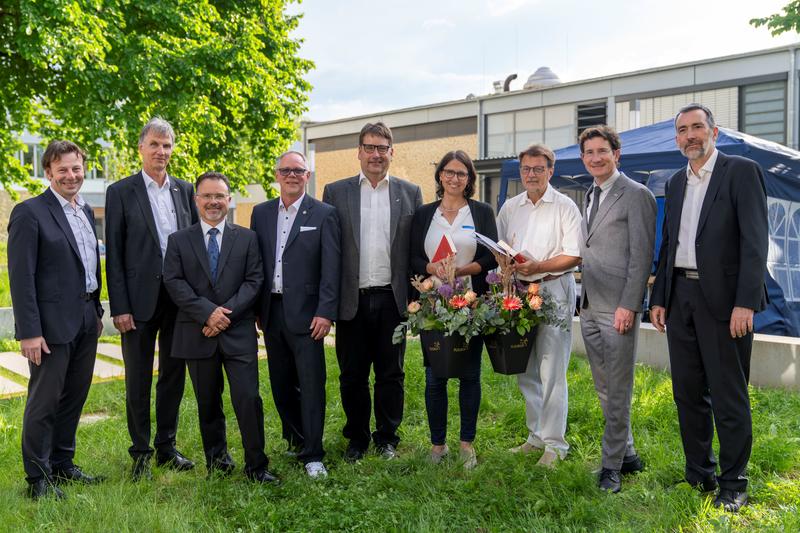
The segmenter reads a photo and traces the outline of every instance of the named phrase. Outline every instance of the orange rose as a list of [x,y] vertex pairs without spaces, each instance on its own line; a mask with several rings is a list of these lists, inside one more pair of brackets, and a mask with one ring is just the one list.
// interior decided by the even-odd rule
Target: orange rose
[[421,306],[419,302],[417,301],[413,301],[408,304],[407,309],[410,314],[414,314],[418,312],[420,310]]
[[543,300],[541,296],[537,295],[534,295],[529,298],[529,307],[532,309],[537,311],[540,310],[543,304]]
[[472,303],[476,300],[477,296],[477,295],[474,291],[470,290],[464,294],[464,298],[466,299],[468,303]]
[[423,291],[427,292],[431,291],[434,287],[434,283],[433,279],[430,277],[426,279],[421,283],[421,287]]
[[535,296],[539,294],[539,291],[540,287],[539,283],[532,283],[528,285],[528,289],[527,291],[530,296]]

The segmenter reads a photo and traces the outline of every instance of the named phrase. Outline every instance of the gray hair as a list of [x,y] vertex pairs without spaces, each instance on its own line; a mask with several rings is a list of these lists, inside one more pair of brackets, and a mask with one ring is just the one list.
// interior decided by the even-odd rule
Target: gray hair
[[274,170],[277,171],[280,166],[281,160],[286,156],[291,154],[295,154],[299,156],[303,161],[306,168],[308,171],[308,162],[306,156],[301,152],[293,150],[289,150],[282,153],[275,161]]
[[141,131],[139,138],[139,144],[142,144],[148,133],[152,132],[158,136],[166,135],[170,137],[173,143],[175,142],[175,133],[171,124],[167,121],[159,116],[153,116],[145,125]]
[[715,120],[713,114],[710,109],[706,106],[702,104],[696,103],[690,103],[690,104],[683,106],[678,112],[675,117],[674,122],[675,127],[677,130],[677,121],[681,114],[687,113],[692,111],[697,110],[703,111],[706,115],[706,123],[712,131],[716,126]]

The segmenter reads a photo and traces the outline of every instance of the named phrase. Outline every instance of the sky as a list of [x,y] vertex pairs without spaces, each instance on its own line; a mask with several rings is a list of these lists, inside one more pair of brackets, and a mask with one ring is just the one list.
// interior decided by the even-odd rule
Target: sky
[[755,29],[747,21],[779,12],[790,0],[606,0],[593,2],[573,0],[307,0],[289,7],[290,14],[304,13],[294,36],[305,40],[299,54],[317,65],[307,76],[313,87],[305,120],[323,121],[466,98],[467,94],[481,95],[493,93],[492,83],[516,72],[518,77],[511,85],[512,90],[521,89],[528,77],[540,66],[549,66],[563,82],[575,81],[775,47],[800,41],[796,33],[773,37],[765,27]]

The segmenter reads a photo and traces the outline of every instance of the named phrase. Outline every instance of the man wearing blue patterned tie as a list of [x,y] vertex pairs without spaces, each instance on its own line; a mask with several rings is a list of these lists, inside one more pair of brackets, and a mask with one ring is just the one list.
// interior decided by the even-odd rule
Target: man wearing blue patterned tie
[[225,418],[222,408],[223,366],[228,379],[232,403],[242,437],[246,477],[258,482],[276,482],[277,478],[267,470],[268,459],[264,452],[264,431],[263,408],[258,387],[257,341],[254,309],[264,278],[256,233],[226,221],[230,199],[228,178],[220,173],[208,172],[197,178],[195,199],[200,217],[200,222],[170,235],[164,265],[164,284],[178,308],[172,350],[173,357],[185,359],[197,398],[200,428],[209,475],[217,472],[226,476],[234,470],[234,463],[227,448]]

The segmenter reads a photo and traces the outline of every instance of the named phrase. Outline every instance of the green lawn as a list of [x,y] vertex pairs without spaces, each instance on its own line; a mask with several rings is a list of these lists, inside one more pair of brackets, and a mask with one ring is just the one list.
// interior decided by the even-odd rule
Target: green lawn
[[[205,480],[205,468],[182,474],[156,470],[155,481],[133,484],[126,477],[129,466],[123,384],[119,382],[94,385],[84,412],[108,414],[108,418],[79,428],[77,463],[90,472],[108,475],[110,481],[97,487],[69,487],[66,502],[26,500],[19,448],[23,399],[0,400],[0,530],[97,531],[318,531],[341,530],[378,531],[697,531],[800,530],[800,395],[780,391],[752,390],[755,439],[750,468],[752,505],[734,517],[711,508],[711,500],[678,483],[684,466],[668,375],[642,367],[637,369],[634,405],[634,428],[638,449],[648,464],[645,473],[624,480],[622,493],[610,496],[597,491],[592,471],[598,464],[602,421],[587,362],[576,356],[570,366],[570,407],[568,439],[573,447],[568,459],[552,472],[536,467],[537,456],[515,456],[506,451],[525,438],[523,404],[514,378],[494,374],[488,362],[484,361],[483,394],[476,445],[480,464],[476,470],[465,473],[455,460],[435,467],[426,461],[429,448],[419,345],[412,342],[407,353],[406,408],[399,459],[389,463],[372,455],[358,465],[347,465],[339,459],[346,444],[340,435],[343,419],[338,391],[338,371],[332,351],[328,352],[328,406],[325,444],[330,475],[326,481],[309,481],[300,466],[286,457],[263,363],[262,390],[266,412],[267,446],[272,468],[284,479],[280,487],[261,487],[246,482],[240,473],[228,479]],[[200,463],[203,459],[191,387],[188,383],[179,433],[179,449]],[[451,384],[450,447],[456,450],[458,439],[457,388]],[[226,398],[231,452],[241,467],[242,457],[237,429]]]

